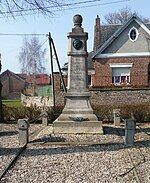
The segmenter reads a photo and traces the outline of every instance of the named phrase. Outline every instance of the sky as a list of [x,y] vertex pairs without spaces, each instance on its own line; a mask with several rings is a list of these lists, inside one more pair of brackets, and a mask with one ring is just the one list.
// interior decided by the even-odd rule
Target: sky
[[[29,15],[22,17],[19,16],[14,19],[12,18],[8,18],[0,17],[1,24],[0,33],[0,51],[2,58],[1,62],[2,62],[2,72],[8,69],[9,70],[16,73],[20,73],[21,67],[18,60],[20,50],[23,45],[23,40],[25,36],[24,35],[20,36],[2,35],[3,34],[44,34],[43,36],[39,36],[40,43],[43,44],[42,49],[47,48],[46,61],[43,65],[46,67],[46,71],[49,75],[50,71],[51,73],[50,68],[49,47],[47,35],[50,32],[56,47],[57,52],[60,64],[62,67],[68,60],[67,56],[68,46],[68,42],[67,33],[72,31],[73,25],[73,16],[77,14],[82,15],[83,19],[82,27],[83,27],[85,32],[88,32],[88,36],[89,38],[87,43],[88,47],[88,52],[92,51],[93,45],[94,35],[94,31],[95,19],[98,14],[102,22],[104,22],[104,16],[109,13],[116,12],[123,8],[127,6],[130,7],[133,12],[136,11],[142,16],[146,18],[150,18],[150,13],[149,9],[150,5],[150,0],[102,0],[94,3],[90,3],[82,5],[79,5],[71,9],[67,8],[67,10],[57,11],[55,13],[52,17],[46,17],[41,14],[34,15]],[[54,62],[54,71],[57,71],[57,66]],[[87,7],[80,7],[82,6],[89,6]]]

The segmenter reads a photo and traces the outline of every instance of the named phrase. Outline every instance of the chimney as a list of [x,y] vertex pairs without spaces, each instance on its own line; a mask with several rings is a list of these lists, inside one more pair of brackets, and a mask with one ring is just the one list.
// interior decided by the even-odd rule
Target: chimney
[[94,51],[96,51],[100,46],[100,19],[98,15],[97,15],[95,24],[96,23],[95,25],[94,34]]

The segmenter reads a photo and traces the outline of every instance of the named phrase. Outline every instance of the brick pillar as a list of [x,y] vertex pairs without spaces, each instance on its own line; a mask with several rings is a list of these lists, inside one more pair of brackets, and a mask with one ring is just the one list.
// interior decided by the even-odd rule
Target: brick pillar
[[95,25],[94,36],[94,48],[93,48],[95,52],[100,46],[100,19],[98,15],[97,16],[97,17],[95,21]]
[[54,75],[54,83],[55,91],[60,91],[61,87],[60,89],[61,85],[61,81],[60,77],[59,72],[55,72],[53,73]]

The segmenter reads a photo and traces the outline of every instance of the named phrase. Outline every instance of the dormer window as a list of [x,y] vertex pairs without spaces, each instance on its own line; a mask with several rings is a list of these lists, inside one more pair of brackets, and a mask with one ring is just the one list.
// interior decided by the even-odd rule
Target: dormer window
[[134,27],[131,29],[130,30],[128,34],[129,38],[132,42],[133,42],[137,40],[139,34],[138,30]]

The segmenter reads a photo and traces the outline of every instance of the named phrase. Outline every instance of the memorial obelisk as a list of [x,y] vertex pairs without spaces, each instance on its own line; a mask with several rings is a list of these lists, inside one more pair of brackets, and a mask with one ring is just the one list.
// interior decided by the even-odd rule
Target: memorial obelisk
[[71,32],[68,33],[68,44],[69,42],[68,49],[68,89],[65,97],[66,99],[66,103],[61,115],[54,121],[53,125],[54,133],[101,133],[103,132],[102,127],[102,122],[98,120],[96,116],[93,112],[93,110],[90,104],[89,97],[90,99],[90,93],[88,89],[87,82],[87,76],[88,72],[87,63],[87,55],[88,57],[87,49],[87,45],[88,33],[84,32],[84,30],[82,27],[82,16],[78,15],[73,16],[74,27]]

